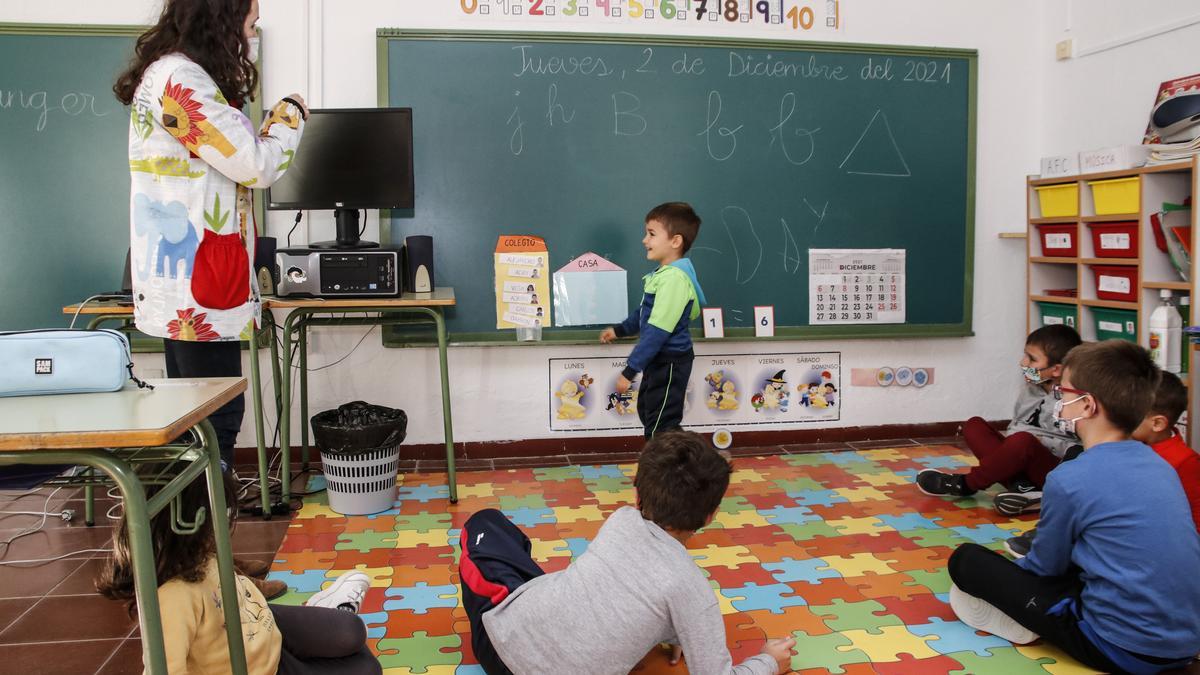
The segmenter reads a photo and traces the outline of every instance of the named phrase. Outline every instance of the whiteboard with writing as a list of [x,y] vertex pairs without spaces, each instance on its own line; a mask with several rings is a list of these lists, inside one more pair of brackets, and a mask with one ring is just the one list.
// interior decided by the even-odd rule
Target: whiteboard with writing
[[903,323],[905,319],[905,271],[906,251],[902,249],[809,249],[809,324],[870,324]]

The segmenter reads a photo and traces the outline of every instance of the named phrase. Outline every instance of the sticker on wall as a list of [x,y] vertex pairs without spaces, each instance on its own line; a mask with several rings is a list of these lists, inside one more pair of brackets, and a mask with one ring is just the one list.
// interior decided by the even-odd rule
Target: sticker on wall
[[[683,417],[683,427],[719,429],[743,425],[804,423],[840,420],[840,352],[817,353],[696,355],[687,388]],[[625,393],[618,392],[615,386],[626,363],[625,358],[549,358],[549,428],[556,431],[640,429],[641,423],[637,413],[639,376]]]
[[861,368],[851,368],[851,385],[857,387],[910,387],[920,388],[932,383],[933,379],[934,368],[920,367],[898,366],[899,367]]

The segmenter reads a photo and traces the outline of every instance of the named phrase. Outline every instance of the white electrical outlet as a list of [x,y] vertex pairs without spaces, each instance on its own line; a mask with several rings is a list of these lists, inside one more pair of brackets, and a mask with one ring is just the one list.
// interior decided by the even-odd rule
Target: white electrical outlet
[[1056,44],[1056,60],[1066,60],[1072,58],[1073,54],[1073,39],[1068,38],[1060,41]]

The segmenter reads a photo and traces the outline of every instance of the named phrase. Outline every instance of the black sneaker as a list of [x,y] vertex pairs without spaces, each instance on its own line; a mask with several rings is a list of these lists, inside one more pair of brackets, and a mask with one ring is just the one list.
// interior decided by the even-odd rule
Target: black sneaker
[[968,488],[965,481],[965,475],[944,473],[933,469],[925,469],[918,473],[915,480],[918,487],[923,493],[934,496],[969,496],[975,491]]
[[1007,539],[1004,545],[1005,549],[1015,558],[1019,559],[1025,557],[1029,552],[1036,534],[1036,529],[1032,529],[1027,532],[1017,536]]
[[1040,510],[1042,491],[1035,490],[1026,492],[1004,492],[997,495],[994,500],[994,505],[997,512],[1009,516],[1015,516],[1027,512]]
[[1009,483],[1005,484],[1007,492],[1026,493],[1039,490],[1037,485],[1023,475],[1022,474]]

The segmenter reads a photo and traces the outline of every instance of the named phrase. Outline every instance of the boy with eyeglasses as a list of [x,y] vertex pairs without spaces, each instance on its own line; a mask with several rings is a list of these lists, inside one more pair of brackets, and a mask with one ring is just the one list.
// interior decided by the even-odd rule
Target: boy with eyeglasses
[[1073,461],[1062,464],[1048,475],[1038,534],[1027,556],[1015,562],[975,543],[961,544],[948,561],[951,607],[964,623],[1021,645],[1043,637],[1089,667],[1105,672],[1156,673],[1188,665],[1200,649],[1200,536],[1193,525],[1187,499],[1173,468],[1144,443],[1130,439],[1151,407],[1161,374],[1145,349],[1120,339],[1078,346],[1067,356],[1054,414],[1066,430],[1076,431],[1086,450]]

